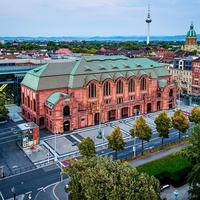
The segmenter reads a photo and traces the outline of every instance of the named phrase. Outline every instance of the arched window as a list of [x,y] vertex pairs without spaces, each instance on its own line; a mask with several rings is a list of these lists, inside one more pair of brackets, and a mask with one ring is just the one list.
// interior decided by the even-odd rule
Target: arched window
[[96,85],[93,83],[92,82],[89,86],[89,98],[93,98],[96,97]]
[[69,106],[65,106],[63,110],[63,115],[65,116],[69,116],[70,114],[70,107]]
[[171,88],[169,92],[169,97],[173,97],[173,90]]
[[30,108],[30,97],[28,95],[27,99],[27,103],[29,108]]
[[110,94],[110,83],[108,81],[104,83],[104,96],[109,96]]
[[37,100],[33,99],[33,110],[36,111],[36,101]]
[[25,103],[24,99],[25,99],[24,93],[22,93],[22,103],[24,104]]
[[142,78],[140,82],[140,90],[146,90],[146,79],[144,78]]
[[39,120],[39,125],[44,125],[44,117],[41,117]]
[[128,91],[130,92],[134,92],[135,90],[135,81],[132,79],[130,79],[129,82]]
[[120,79],[117,83],[116,88],[116,93],[119,94],[123,93],[123,83]]

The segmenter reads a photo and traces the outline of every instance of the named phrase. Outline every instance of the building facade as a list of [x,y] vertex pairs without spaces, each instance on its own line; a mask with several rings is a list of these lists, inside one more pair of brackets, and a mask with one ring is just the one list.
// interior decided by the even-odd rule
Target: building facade
[[172,76],[173,80],[175,80],[176,81],[178,86],[180,89],[180,93],[182,94],[186,94],[191,93],[192,89],[192,63],[193,59],[191,58],[186,59],[184,58],[175,58],[173,62],[173,66],[172,71],[173,69]]
[[64,63],[50,63],[29,71],[26,75],[21,84],[22,113],[22,117],[29,122],[34,122],[42,128],[46,128],[51,131],[61,133],[84,127],[119,119],[166,109],[175,108],[176,104],[177,87],[175,82],[173,81],[169,72],[163,65],[146,58],[129,58],[122,56],[91,56],[89,57],[83,57],[73,61]]
[[185,99],[185,103],[189,105],[200,105],[200,58],[195,59],[192,63],[192,89],[191,93],[186,96]]

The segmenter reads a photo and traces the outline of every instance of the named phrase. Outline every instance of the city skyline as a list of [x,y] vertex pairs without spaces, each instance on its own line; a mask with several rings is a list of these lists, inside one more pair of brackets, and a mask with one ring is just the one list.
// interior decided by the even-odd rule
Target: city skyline
[[10,0],[0,0],[1,6],[1,11],[0,16],[1,20],[0,25],[0,36],[25,36],[36,37],[43,36],[45,37],[56,36],[60,37],[65,36],[147,36],[147,25],[145,21],[148,13],[148,6],[150,3],[150,10],[152,22],[150,32],[150,36],[162,36],[185,35],[189,29],[192,20],[195,28],[196,34],[200,33],[200,27],[198,21],[200,14],[197,9],[200,5],[200,1],[196,0],[192,2],[186,0],[183,4],[181,0],[163,0],[159,1],[155,0],[102,0],[87,0],[83,1],[77,0],[73,0],[73,4],[68,0],[60,0],[56,1],[50,0],[19,0],[15,4]]

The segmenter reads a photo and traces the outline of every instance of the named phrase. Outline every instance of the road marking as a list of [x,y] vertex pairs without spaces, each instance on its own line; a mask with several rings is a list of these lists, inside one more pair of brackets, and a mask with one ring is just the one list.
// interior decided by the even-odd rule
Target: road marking
[[43,187],[39,188],[36,190],[43,190]]
[[5,200],[1,192],[0,193],[0,197],[1,195],[2,200]]
[[26,195],[32,193],[32,191],[27,192],[25,193]]

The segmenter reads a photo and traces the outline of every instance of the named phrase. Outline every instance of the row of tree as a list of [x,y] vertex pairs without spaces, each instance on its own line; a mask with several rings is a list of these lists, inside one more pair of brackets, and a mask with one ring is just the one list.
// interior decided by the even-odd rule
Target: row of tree
[[[160,187],[159,182],[155,177],[149,176],[146,174],[139,174],[136,169],[132,167],[126,162],[116,161],[112,161],[112,158],[95,156],[97,155],[94,142],[89,136],[77,145],[82,156],[82,160],[72,164],[68,167],[63,169],[62,175],[70,175],[71,177],[67,191],[69,194],[69,199],[73,200],[84,199],[112,200],[117,199],[122,200],[137,199],[135,200],[144,199],[151,199],[160,200]],[[169,137],[169,129],[173,127],[179,130],[179,139],[180,137],[180,133],[187,131],[189,125],[189,121],[197,123],[200,123],[200,110],[198,107],[194,107],[189,115],[188,120],[181,109],[176,111],[173,117],[170,118],[165,111],[160,113],[155,120],[156,128],[161,138],[162,136],[162,145],[163,143],[163,139]],[[188,183],[192,186],[189,191],[192,197],[199,199],[200,195],[199,187],[200,175],[200,150],[199,146],[200,142],[200,125],[197,125],[189,138],[189,143],[179,154],[185,157],[186,155],[193,165],[193,169],[189,176]],[[152,129],[146,122],[144,117],[140,116],[135,122],[132,129],[130,129],[130,133],[133,137],[137,136],[142,140],[149,141],[152,134]],[[116,126],[112,133],[106,137],[108,141],[108,147],[114,149],[117,157],[117,151],[123,150],[126,143],[123,139],[121,130],[119,126]]]
[[[163,148],[163,144],[164,138],[168,138],[170,130],[172,127],[178,130],[179,130],[179,139],[180,141],[181,131],[182,133],[187,131],[189,127],[189,121],[182,110],[180,109],[175,112],[173,117],[169,117],[165,111],[161,112],[158,116],[154,121],[156,125],[156,129],[159,134],[159,137],[163,138],[162,139],[162,146]],[[146,122],[145,117],[141,116],[136,119],[135,124],[133,124],[133,128],[130,129],[130,134],[133,138],[138,137],[142,142],[142,155],[143,153],[144,141],[145,141],[149,142],[152,136],[152,129]],[[122,133],[119,126],[117,126],[110,135],[106,137],[108,140],[108,147],[114,149],[116,152],[116,158],[117,156],[117,151],[122,150],[124,150],[125,143],[122,136]],[[197,119],[196,116],[199,111],[199,115],[200,113],[200,109],[196,106],[192,111],[190,116],[189,117],[189,118],[191,122]]]
[[[4,44],[0,44],[0,48],[4,48],[10,50],[38,50],[46,48],[48,50],[57,50],[60,48],[68,48],[74,53],[88,53],[95,52],[101,48],[110,49],[115,49],[122,48],[122,47],[127,50],[138,50],[147,46],[145,42],[129,41],[87,41],[83,40],[81,41],[30,41],[25,41],[14,46],[12,42],[7,42]],[[183,46],[183,41],[153,41],[148,45],[151,49],[155,49],[158,47],[162,47],[166,49],[169,49],[173,51],[177,50],[176,46],[180,48],[182,44]]]

